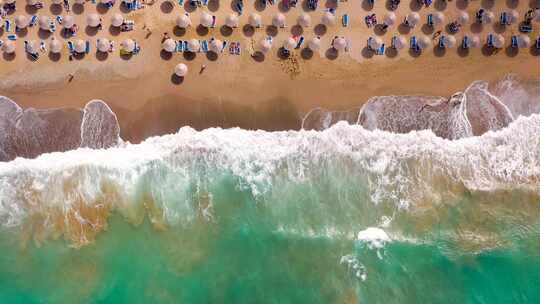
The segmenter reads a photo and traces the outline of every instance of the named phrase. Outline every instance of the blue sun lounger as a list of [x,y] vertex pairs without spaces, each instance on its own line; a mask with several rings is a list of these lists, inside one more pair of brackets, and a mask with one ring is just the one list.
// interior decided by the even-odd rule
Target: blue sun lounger
[[302,45],[304,41],[304,36],[301,36],[298,41],[297,45],[296,45],[295,49],[299,49]]
[[208,6],[208,4],[209,0],[202,0],[201,2],[203,6]]
[[184,0],[178,0],[178,3],[181,8],[185,7],[184,6]]
[[500,24],[503,25],[510,25],[510,22],[509,17],[507,12],[502,12],[500,18]]
[[522,23],[519,27],[519,31],[523,33],[531,33],[533,30],[532,25],[529,23]]
[[85,43],[85,53],[88,54],[90,53],[90,42],[87,40]]
[[11,22],[9,20],[5,20],[5,30],[6,32],[10,32],[11,30]]
[[536,48],[539,49],[540,49],[540,37],[537,37],[536,40]]
[[347,27],[349,23],[349,18],[348,14],[344,14],[342,17],[342,23],[343,27]]
[[74,52],[74,46],[72,41],[68,41],[67,44],[68,49],[70,54],[73,54]]
[[414,50],[415,51],[419,51],[420,49],[418,45],[417,39],[416,36],[412,36],[410,39],[410,49]]
[[31,18],[31,19],[29,23],[29,27],[32,27],[36,25],[38,21],[38,19],[37,15],[33,15]]
[[372,37],[368,37],[367,42],[367,48],[370,50],[375,51],[372,47],[371,49],[371,44],[373,40],[373,39]]
[[494,37],[493,39],[493,34],[488,34],[486,42],[487,46],[487,47],[492,48],[494,47],[493,41]]
[[385,44],[383,43],[375,52],[376,55],[384,55],[385,51]]
[[464,49],[468,49],[470,46],[469,37],[465,35],[463,38],[462,43],[462,48]]
[[439,39],[439,48],[445,48],[446,46],[446,38],[443,34]]
[[17,36],[15,34],[11,34],[7,36],[7,39],[12,41],[16,41],[17,40]]
[[24,43],[24,47],[25,51],[31,59],[32,61],[36,61],[39,57],[39,55],[35,53],[30,52],[30,50],[28,48],[29,42],[25,40]]
[[434,23],[433,22],[433,14],[428,14],[427,17],[427,23],[426,21],[427,26],[432,27],[433,27]]
[[56,21],[59,22],[57,23],[61,25],[63,21],[63,20],[62,16],[58,16],[60,15],[56,16]]
[[239,1],[239,2],[236,3],[236,9],[239,15],[242,15],[243,11],[243,3]]
[[184,47],[183,42],[184,41],[180,40],[178,42],[177,40],[176,47],[176,52],[182,52],[184,51]]
[[221,51],[222,54],[223,52],[226,48],[228,44],[228,41],[224,40],[226,41],[223,41]]
[[511,47],[514,48],[518,48],[518,37],[516,35],[512,35],[511,38]]
[[200,51],[204,52],[202,53],[207,53],[209,49],[208,45],[208,41],[207,40],[204,40],[200,41]]

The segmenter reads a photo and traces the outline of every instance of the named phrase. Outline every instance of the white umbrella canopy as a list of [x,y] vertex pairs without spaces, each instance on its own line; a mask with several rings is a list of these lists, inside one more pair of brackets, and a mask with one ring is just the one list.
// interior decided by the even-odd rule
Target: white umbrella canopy
[[428,49],[432,44],[431,39],[426,36],[423,36],[418,39],[418,45],[420,49]]
[[16,2],[16,0],[5,0],[4,2],[8,4],[12,4]]
[[289,51],[293,50],[296,47],[297,43],[295,39],[291,37],[290,37],[286,39],[283,44],[283,48]]
[[445,36],[445,47],[450,48],[454,48],[456,46],[457,42],[456,38],[452,35],[448,35],[450,36]]
[[222,41],[218,39],[215,39],[210,42],[210,50],[216,53],[220,53],[222,51],[223,47],[223,43]]
[[470,19],[470,18],[468,13],[464,11],[460,11],[458,14],[457,18],[457,22],[462,25],[468,24]]
[[27,1],[27,5],[32,6],[36,5],[38,2],[37,0],[27,0],[26,3]]
[[39,48],[39,44],[34,40],[29,40],[27,44],[27,51],[32,54],[34,54],[38,53]]
[[196,39],[192,39],[188,41],[188,49],[193,52],[195,52],[199,50],[200,46],[200,44],[198,40]]
[[124,19],[121,13],[116,13],[112,15],[111,20],[111,25],[115,27],[119,27],[123,24],[124,20]]
[[505,40],[503,36],[499,34],[495,34],[493,37],[493,45],[494,47],[499,49],[504,47],[505,41]]
[[285,24],[285,17],[282,13],[278,13],[274,15],[272,19],[272,24],[276,27],[283,27]]
[[39,19],[39,28],[46,31],[50,30],[51,20],[48,16],[40,16]]
[[520,18],[518,11],[517,11],[513,9],[509,11],[509,14],[511,18],[510,17],[510,22],[513,23],[515,23],[519,21],[519,16]]
[[261,26],[261,18],[259,14],[253,13],[248,17],[248,23],[253,27],[257,27]]
[[416,12],[412,12],[407,15],[406,19],[409,25],[409,26],[413,27],[417,25],[419,23],[420,19],[420,15]]
[[175,66],[174,71],[175,74],[180,77],[184,77],[187,75],[188,71],[188,67],[184,63],[180,63]]
[[236,13],[232,13],[226,16],[225,23],[228,27],[233,28],[234,28],[238,27],[239,21],[238,15]]
[[85,0],[75,0],[73,1],[77,4],[81,4],[81,5],[85,3],[87,1]]
[[71,15],[67,15],[65,16],[64,16],[62,25],[64,26],[62,27],[69,29],[73,27],[75,23],[75,20],[73,16]]
[[531,40],[529,36],[525,35],[521,35],[519,36],[518,37],[518,46],[521,48],[529,48],[531,45]]
[[[123,0],[124,3],[130,4],[134,2],[134,0]],[[112,0],[107,0],[110,1]]]
[[87,15],[87,25],[91,27],[96,27],[100,24],[100,20],[99,16],[95,13],[92,13]]
[[440,25],[444,23],[445,21],[445,15],[441,12],[436,12],[434,13],[433,14],[433,21],[434,25]]
[[259,46],[259,50],[263,53],[267,53],[272,47],[272,45],[270,41],[266,39],[264,39],[260,41]]
[[308,43],[308,48],[312,50],[313,51],[317,51],[319,50],[321,46],[321,42],[320,38],[316,37],[313,37]]
[[386,13],[383,20],[384,24],[388,26],[392,26],[396,21],[396,14],[393,12],[389,12],[387,13]]
[[178,16],[176,20],[176,25],[180,28],[186,28],[192,25],[191,20],[189,16],[185,14],[181,14],[183,15]]
[[403,36],[398,36],[395,41],[394,45],[396,49],[402,49],[406,47],[407,45],[407,41],[405,37]]
[[84,53],[86,49],[86,46],[84,41],[80,39],[79,39],[74,42],[74,48],[75,52],[80,53]]
[[16,46],[14,41],[8,40],[6,41],[5,41],[2,47],[2,48],[4,52],[10,54],[15,52]]
[[478,48],[481,44],[480,42],[480,38],[476,35],[472,35],[469,39],[470,39],[469,44],[471,48]]
[[339,37],[335,39],[333,43],[333,48],[337,50],[338,51],[344,51],[347,45],[347,43],[345,39],[341,37]]
[[368,40],[369,44],[368,46],[372,49],[376,49],[380,48],[383,42],[382,42],[381,38],[377,37],[373,38]]
[[55,5],[62,4],[63,1],[61,0],[51,0],[52,4],[57,4]]
[[134,51],[135,47],[135,42],[131,39],[125,39],[121,44],[122,47],[125,51],[130,53]]
[[335,22],[335,15],[329,12],[325,12],[322,17],[321,19],[321,23],[324,25],[329,26],[333,25]]
[[176,43],[173,39],[169,38],[162,43],[162,49],[166,51],[167,52],[172,52],[176,50]]
[[495,18],[495,16],[493,12],[489,11],[485,11],[483,15],[482,16],[482,22],[488,24],[492,23]]
[[110,47],[110,41],[106,38],[99,38],[97,41],[97,50],[104,53],[109,51]]
[[303,27],[309,27],[311,24],[311,18],[309,14],[305,13],[304,13],[300,15],[297,20],[298,25],[299,25]]
[[27,17],[23,15],[19,15],[15,17],[15,20],[14,20],[17,27],[22,29],[27,27],[29,22]]
[[212,17],[209,13],[205,12],[202,12],[200,18],[200,24],[204,27],[211,27],[213,22],[213,18]]
[[57,39],[53,37],[50,42],[49,47],[50,52],[55,53],[60,53],[62,49],[62,45],[60,41]]

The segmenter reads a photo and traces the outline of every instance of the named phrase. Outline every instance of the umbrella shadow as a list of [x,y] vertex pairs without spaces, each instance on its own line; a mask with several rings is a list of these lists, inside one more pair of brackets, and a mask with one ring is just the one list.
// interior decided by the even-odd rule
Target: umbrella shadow
[[325,35],[327,31],[327,27],[323,24],[319,24],[314,27],[314,32],[317,36],[321,36]]
[[304,30],[302,26],[299,25],[295,25],[291,27],[291,34],[294,36],[299,36],[303,34]]
[[367,0],[363,0],[361,5],[363,10],[367,11],[371,11],[373,9],[374,5],[374,1]]
[[266,34],[270,36],[274,37],[278,34],[278,30],[276,26],[272,25],[270,25],[266,27]]
[[429,35],[433,34],[434,30],[434,28],[433,27],[428,25],[429,24],[423,24],[421,29],[422,31],[425,35]]
[[505,54],[509,57],[516,57],[518,55],[519,51],[520,50],[516,47],[507,46],[505,50]]
[[408,52],[411,57],[416,58],[420,56],[422,52],[421,50],[415,50],[411,48],[410,47]]
[[32,15],[36,14],[38,10],[35,6],[31,5],[26,5],[25,8],[25,12],[30,15]]
[[385,53],[386,57],[390,58],[394,58],[397,57],[398,53],[397,49],[396,49],[392,47],[388,47],[390,48],[386,48]]
[[119,27],[115,27],[111,25],[109,27],[109,33],[113,36],[118,36],[121,32]]
[[374,33],[379,36],[382,36],[386,34],[387,30],[384,24],[376,24],[374,28]]
[[289,58],[291,54],[290,51],[285,50],[283,47],[281,47],[277,50],[276,54],[280,59],[284,60]]
[[261,12],[265,10],[266,8],[266,3],[259,0],[256,0],[254,4],[254,7],[256,11]]
[[392,4],[392,0],[387,0],[385,3],[385,8],[389,11],[394,11],[399,7],[394,7]]
[[97,34],[98,30],[98,28],[97,27],[93,27],[87,26],[86,25],[85,30],[86,35],[91,36],[95,36]]
[[494,32],[499,33],[504,33],[506,30],[506,26],[502,24],[499,22],[498,22],[494,24],[493,27]]
[[52,15],[59,15],[63,12],[63,8],[61,4],[52,4],[49,6],[49,10]]
[[250,56],[252,57],[254,61],[259,62],[263,62],[265,59],[265,54],[259,51],[257,51]]
[[171,13],[173,11],[174,7],[173,3],[172,3],[169,1],[163,1],[160,5],[160,9],[162,13],[167,14]]
[[409,7],[411,11],[415,11],[416,12],[421,10],[422,6],[422,4],[417,0],[411,0],[409,4]]
[[[18,29],[20,30],[16,31],[16,35],[19,37],[26,37],[28,33],[28,29],[26,28],[22,28],[24,29]],[[4,32],[3,28],[0,33],[0,37]]]
[[301,52],[301,57],[306,60],[307,60],[311,59],[314,55],[314,53],[311,49],[306,47]]
[[72,7],[72,10],[74,14],[79,15],[83,14],[85,9],[83,4],[78,3],[74,3]]
[[285,13],[290,11],[290,6],[285,5],[284,1],[282,0],[283,1],[279,1],[278,6],[278,10],[283,13]]
[[96,9],[97,13],[101,14],[102,15],[106,14],[109,11],[109,7],[103,3],[102,4],[101,2],[96,5]]
[[173,55],[171,52],[168,52],[164,50],[162,50],[161,49],[160,54],[161,59],[166,60],[167,60],[167,61],[171,59]]
[[207,53],[206,51],[206,58],[210,61],[216,61],[218,58],[218,54],[216,52],[212,51],[208,51]]
[[506,6],[509,8],[513,9],[517,8],[519,4],[519,0],[506,0]]
[[460,10],[464,10],[468,7],[469,1],[467,0],[457,0],[456,3],[456,7]]
[[105,52],[97,51],[95,54],[96,59],[99,61],[105,61],[108,57],[109,56],[108,52]]
[[482,32],[484,27],[483,28],[483,24],[476,22],[471,24],[470,29],[472,33],[478,33]]
[[226,25],[224,25],[220,27],[220,31],[221,35],[225,36],[226,37],[230,36],[231,34],[232,36],[233,31],[234,30],[230,27]]
[[447,7],[447,0],[435,0],[434,4],[434,8],[439,11],[444,11]]
[[398,28],[398,32],[403,35],[409,34],[411,32],[411,28],[403,23],[402,23],[400,24],[399,24]]
[[200,36],[205,36],[209,33],[209,29],[208,28],[203,26],[199,24],[196,29],[197,34]]
[[16,58],[16,54],[15,52],[11,53],[9,53],[3,52],[3,59],[7,61],[12,61]]
[[484,56],[491,56],[497,53],[496,49],[495,49],[484,44],[482,47],[481,51]]
[[195,54],[197,53],[191,52],[187,51],[189,52],[183,52],[183,58],[186,60],[191,61],[195,59],[197,55]]
[[184,28],[180,28],[182,27],[175,26],[173,29],[173,34],[178,37],[181,37],[185,35],[186,33],[186,29]]
[[48,57],[51,61],[56,62],[57,62],[61,59],[61,55],[60,53],[56,53],[50,52],[48,53]]
[[482,0],[481,3],[481,7],[486,8],[484,9],[489,9],[493,8],[494,4],[495,1],[493,0]]
[[51,32],[47,30],[39,29],[38,34],[38,36],[39,38],[44,40],[49,38],[52,34]]
[[209,11],[213,12],[217,12],[218,11],[220,7],[220,3],[219,0],[209,0],[207,7]]
[[184,81],[184,77],[179,76],[174,73],[172,73],[170,79],[172,84],[177,85],[181,85]]
[[255,28],[248,24],[245,24],[242,29],[243,33],[246,37],[251,37],[253,36],[255,32]]
[[191,1],[185,1],[184,6],[184,10],[189,13],[191,13],[195,11],[197,7],[192,5],[191,6]]
[[446,54],[447,50],[447,49],[443,47],[435,46],[433,49],[433,54],[437,57],[442,57]]
[[362,57],[367,59],[371,59],[375,54],[371,49],[366,46],[362,49],[361,53]]
[[466,57],[468,56],[470,52],[469,48],[463,48],[461,45],[457,50],[458,55],[461,57]]
[[339,54],[339,53],[335,48],[331,47],[332,48],[327,49],[325,53],[325,57],[330,60],[334,60],[338,58]]

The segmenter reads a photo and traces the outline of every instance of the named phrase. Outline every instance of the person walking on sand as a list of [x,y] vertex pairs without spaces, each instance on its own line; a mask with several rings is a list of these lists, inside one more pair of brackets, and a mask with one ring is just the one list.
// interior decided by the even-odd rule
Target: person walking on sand
[[68,82],[72,82],[74,78],[74,74],[70,73],[69,75],[68,73]]
[[167,32],[166,31],[163,35],[161,42],[162,44],[165,40],[169,39],[169,36]]
[[199,74],[202,74],[206,68],[206,65],[204,64],[202,64],[201,67]]

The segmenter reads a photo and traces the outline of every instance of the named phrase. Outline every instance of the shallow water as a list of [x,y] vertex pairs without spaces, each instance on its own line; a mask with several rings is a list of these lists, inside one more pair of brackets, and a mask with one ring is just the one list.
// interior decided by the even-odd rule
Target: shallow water
[[0,270],[0,302],[11,303],[451,303],[534,303],[540,301],[537,284],[540,280],[540,207],[540,115],[520,116],[504,129],[453,141],[441,138],[430,131],[395,134],[340,122],[322,131],[299,131],[277,132],[211,129],[198,131],[185,127],[175,134],[151,138],[138,145],[125,144],[105,150],[81,149],[0,163]]

